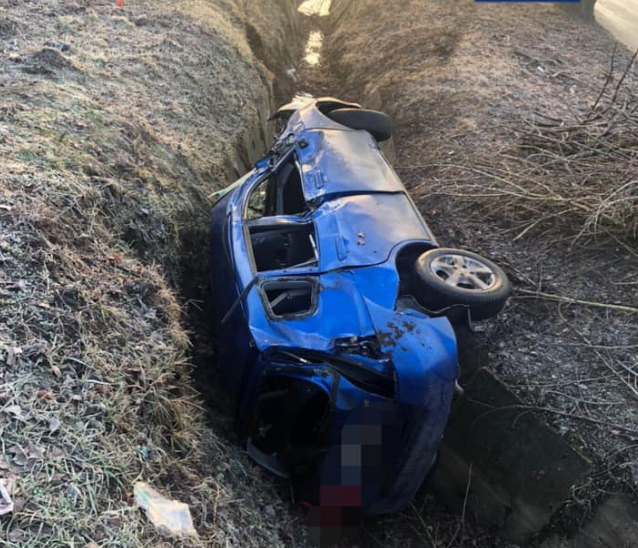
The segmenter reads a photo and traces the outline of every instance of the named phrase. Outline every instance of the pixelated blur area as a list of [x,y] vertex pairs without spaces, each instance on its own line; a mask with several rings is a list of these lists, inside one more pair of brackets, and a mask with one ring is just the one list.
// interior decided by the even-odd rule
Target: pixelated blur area
[[308,532],[313,541],[319,546],[331,546],[345,539],[356,540],[359,536],[361,523],[366,513],[367,501],[373,499],[382,489],[384,481],[389,471],[383,468],[383,441],[396,443],[397,424],[392,414],[384,413],[381,408],[364,406],[352,415],[349,423],[341,429],[341,443],[335,445],[335,449],[329,452],[322,466],[324,482],[319,488],[318,499],[320,505],[310,507],[307,517]]
[[360,534],[360,526],[362,516],[360,507],[321,506],[310,508],[307,518],[307,529],[310,540],[316,545],[324,547],[333,546],[345,539],[354,540],[358,539]]

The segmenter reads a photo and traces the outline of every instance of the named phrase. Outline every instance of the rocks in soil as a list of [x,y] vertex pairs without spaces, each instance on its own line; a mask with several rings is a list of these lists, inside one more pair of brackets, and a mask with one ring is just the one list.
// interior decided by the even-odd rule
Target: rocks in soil
[[62,53],[59,49],[53,47],[45,46],[43,49],[35,53],[31,58],[29,66],[25,69],[27,73],[36,74],[51,74],[56,70],[76,70],[77,68],[73,61]]
[[144,26],[148,24],[149,24],[149,20],[146,14],[141,14],[137,16],[136,16],[131,19],[133,23],[137,26]]
[[71,45],[67,42],[60,41],[56,40],[50,40],[45,43],[45,47],[53,48],[58,50],[62,52],[66,52],[70,50]]

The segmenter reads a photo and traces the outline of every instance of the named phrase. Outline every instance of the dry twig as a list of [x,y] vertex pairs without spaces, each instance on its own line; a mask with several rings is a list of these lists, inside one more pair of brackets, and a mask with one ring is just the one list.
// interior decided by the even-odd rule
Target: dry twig
[[638,314],[638,308],[629,306],[607,303],[603,303],[572,298],[559,295],[542,292],[540,291],[517,288],[516,292],[520,294],[564,303],[581,305],[585,306],[601,308],[623,312],[627,313]]

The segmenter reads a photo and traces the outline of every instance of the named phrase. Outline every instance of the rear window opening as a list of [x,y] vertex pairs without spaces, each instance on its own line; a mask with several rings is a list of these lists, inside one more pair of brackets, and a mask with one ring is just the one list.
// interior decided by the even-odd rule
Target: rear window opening
[[316,284],[309,280],[286,280],[284,281],[270,281],[263,283],[261,288],[266,300],[270,314],[276,317],[287,317],[293,315],[303,315],[311,313],[314,309],[316,305]]
[[244,216],[248,221],[268,217],[285,215],[292,216],[300,216],[305,214],[308,210],[304,195],[301,175],[294,156],[291,156],[276,172],[259,182],[249,195],[246,205]]
[[283,226],[278,225],[256,226],[249,226],[250,241],[257,272],[287,269],[315,265],[318,260],[315,238],[314,223]]

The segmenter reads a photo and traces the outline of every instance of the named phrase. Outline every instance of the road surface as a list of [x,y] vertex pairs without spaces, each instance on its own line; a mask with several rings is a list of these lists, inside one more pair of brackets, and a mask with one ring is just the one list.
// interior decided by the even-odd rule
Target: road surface
[[596,18],[599,23],[613,34],[618,40],[626,45],[633,50],[638,49],[638,0],[598,0],[596,3],[595,12]]

